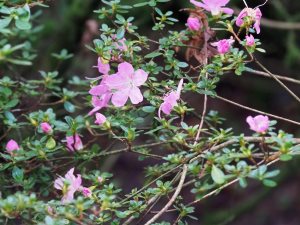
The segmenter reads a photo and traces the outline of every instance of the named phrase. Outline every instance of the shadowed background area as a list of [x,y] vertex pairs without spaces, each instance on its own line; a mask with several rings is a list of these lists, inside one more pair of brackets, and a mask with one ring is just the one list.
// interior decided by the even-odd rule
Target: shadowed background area
[[[223,225],[227,224],[240,225],[298,225],[300,220],[300,200],[299,196],[300,184],[300,174],[299,165],[300,159],[296,159],[280,166],[282,171],[278,178],[279,186],[273,189],[269,189],[255,182],[251,183],[245,190],[234,185],[224,190],[218,196],[207,199],[196,206],[195,215],[200,220],[189,223],[197,225]],[[92,68],[96,63],[97,57],[94,53],[87,49],[85,45],[92,45],[92,40],[99,35],[99,27],[103,21],[97,18],[93,11],[102,7],[100,0],[54,0],[49,2],[50,8],[44,10],[39,20],[44,26],[44,30],[36,41],[35,45],[40,53],[45,56],[35,60],[35,71],[57,69],[61,77],[66,78],[76,75],[80,77],[94,77],[98,75],[96,69]],[[261,8],[263,14],[262,31],[259,37],[267,53],[257,54],[257,58],[273,73],[300,79],[300,35],[300,1],[288,0],[271,0]],[[223,75],[222,81],[217,90],[219,95],[251,107],[298,121],[300,120],[298,103],[272,79],[245,73],[241,77],[233,74]],[[144,178],[143,163],[138,161],[137,156],[123,155],[112,157],[99,163],[101,169],[113,172],[117,178],[116,183],[121,186],[127,191],[136,186],[141,186]],[[235,133],[243,132],[249,134],[245,118],[252,113],[217,99],[209,99],[208,105],[209,109],[219,111],[221,115],[227,119],[225,125],[233,128]],[[164,36],[152,35],[151,30],[152,25],[151,10],[146,13],[144,8],[134,8],[130,14],[136,18],[136,23],[140,28],[140,33],[149,35],[153,40]],[[171,30],[184,28],[188,14],[178,11],[182,8],[193,7],[188,1],[175,0],[165,4],[162,10],[172,10],[180,21]],[[63,48],[74,54],[73,58],[61,64],[57,65],[55,60],[51,57],[51,53],[58,52]],[[277,126],[297,136],[300,134],[298,126],[279,121]],[[183,99],[188,99],[200,114],[202,110],[202,97],[187,96]],[[244,7],[242,0],[231,0],[230,5],[238,11]],[[286,83],[296,94],[300,95],[299,87],[294,84]],[[257,1],[251,0],[248,7],[254,7],[264,2],[263,0]],[[28,79],[37,76],[25,70],[23,76]],[[182,192],[188,201],[192,200],[188,189]],[[142,1],[136,0],[121,0],[126,4],[134,4]],[[167,213],[164,218],[176,216]]]

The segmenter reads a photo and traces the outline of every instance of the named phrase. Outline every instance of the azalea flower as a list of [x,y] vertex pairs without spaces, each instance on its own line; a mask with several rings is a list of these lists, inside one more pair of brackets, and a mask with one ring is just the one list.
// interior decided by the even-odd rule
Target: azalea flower
[[44,122],[40,124],[40,126],[43,132],[47,134],[53,133],[51,132],[53,131],[51,125],[49,123],[45,122]]
[[224,54],[228,52],[229,52],[230,49],[232,44],[234,43],[234,40],[232,39],[223,39],[217,42],[211,43],[211,45],[217,47],[217,49],[220,54]]
[[103,59],[100,57],[98,57],[98,62],[97,66],[99,73],[104,74],[108,74],[110,70],[110,66],[108,62],[107,62]]
[[[71,151],[75,151],[75,150],[79,151],[79,150],[83,149],[83,145],[79,135],[77,134],[76,134],[72,136],[67,136],[66,138],[67,144],[67,148]],[[75,137],[75,142],[74,140]]]
[[253,36],[253,35],[250,34],[250,36],[246,36],[246,45],[250,47],[253,47],[251,46],[255,45],[255,40]]
[[263,133],[267,131],[269,127],[269,123],[270,123],[268,116],[259,115],[254,117],[250,116],[247,117],[246,121],[249,125],[251,130],[252,130],[258,133]]
[[204,9],[208,11],[210,11],[213,16],[216,16],[223,12],[223,13],[231,15],[232,13],[233,15],[233,10],[229,8],[225,7],[222,6],[224,6],[230,1],[228,0],[202,0],[202,2],[199,2],[194,0],[190,0],[190,2],[196,6]]
[[201,23],[198,18],[194,17],[189,17],[187,21],[187,25],[190,30],[194,31],[198,31],[201,27]]
[[160,119],[161,117],[161,111],[168,115],[170,114],[174,107],[178,105],[177,101],[180,99],[180,96],[183,84],[183,79],[181,79],[178,85],[178,87],[176,91],[172,91],[163,98],[164,102],[160,105],[158,113],[159,117]]
[[62,190],[63,194],[62,202],[65,203],[67,203],[73,200],[74,198],[74,193],[82,188],[81,184],[82,182],[81,175],[79,174],[77,174],[77,178],[74,174],[74,168],[71,168],[64,177],[60,177],[56,179],[54,183],[54,187],[59,190]]
[[92,191],[90,189],[86,187],[82,187],[81,190],[82,194],[86,197],[91,197],[92,195]]
[[11,153],[20,149],[19,145],[18,144],[15,140],[11,139],[11,141],[10,139],[6,145],[6,149],[8,153]]
[[118,65],[118,73],[111,75],[106,78],[106,84],[109,88],[112,94],[112,104],[117,107],[123,107],[129,98],[133,104],[137,104],[143,101],[143,96],[139,88],[142,85],[146,82],[148,75],[144,70],[140,69],[135,71],[132,65],[128,62],[124,62]]
[[[250,21],[251,25],[254,23],[253,27],[256,31],[257,34],[261,33],[260,32],[260,22],[262,15],[262,14],[259,8],[254,9],[250,8],[244,8],[240,13],[238,16],[236,20],[236,25],[240,27],[245,25],[247,26]],[[247,18],[251,21],[246,20],[244,19]]]
[[88,92],[93,96],[92,99],[92,104],[94,107],[95,108],[91,111],[90,111],[88,115],[92,115],[94,113],[107,106],[111,98],[112,94],[106,82],[108,75],[104,75],[99,85],[92,87],[90,91]]
[[95,123],[99,125],[101,125],[106,121],[106,117],[102,114],[100,113],[96,113],[96,119]]

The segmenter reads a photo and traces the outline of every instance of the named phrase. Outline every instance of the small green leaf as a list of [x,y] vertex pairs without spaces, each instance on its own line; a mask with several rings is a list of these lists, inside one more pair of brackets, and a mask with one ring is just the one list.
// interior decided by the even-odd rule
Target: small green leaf
[[124,37],[125,31],[124,27],[120,27],[117,31],[116,38],[119,40],[123,38]]
[[281,161],[288,161],[292,159],[292,156],[288,154],[281,154],[283,155],[279,155],[281,156],[279,157]]
[[145,112],[148,113],[153,113],[154,112],[156,108],[152,106],[145,106],[141,109]]
[[184,62],[180,62],[176,65],[181,68],[185,68],[188,67],[188,64]]
[[15,166],[12,171],[12,176],[17,183],[21,183],[22,182],[24,177],[24,173],[23,169],[21,169]]
[[11,17],[6,17],[2,19],[0,19],[0,29],[2,29],[8,26],[12,19]]
[[264,49],[260,48],[256,48],[257,51],[264,53],[266,53],[266,51]]
[[27,30],[31,28],[31,26],[30,22],[29,22],[25,20],[16,20],[15,23],[16,27],[20,29],[21,30]]
[[264,185],[268,187],[275,187],[277,184],[275,181],[267,179],[264,179],[263,182]]
[[66,101],[64,104],[64,108],[69,112],[71,113],[75,112],[75,106],[70,102]]
[[139,3],[132,5],[135,7],[140,7],[150,4],[147,2],[141,2],[143,3]]
[[144,58],[154,58],[163,54],[159,52],[152,52],[144,56]]
[[218,184],[223,184],[225,181],[225,176],[222,170],[217,167],[214,165],[213,164],[211,172],[211,176],[214,182]]
[[46,145],[47,148],[50,149],[50,150],[55,148],[56,146],[56,141],[52,138],[54,137],[50,137],[47,142]]

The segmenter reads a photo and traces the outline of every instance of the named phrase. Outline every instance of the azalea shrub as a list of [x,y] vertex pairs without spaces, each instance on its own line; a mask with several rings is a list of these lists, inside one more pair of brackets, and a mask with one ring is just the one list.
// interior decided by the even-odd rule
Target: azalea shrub
[[[277,119],[299,126],[299,122],[242,105],[219,95],[216,90],[223,76],[242,76],[244,72],[262,75],[279,83],[296,100],[300,100],[281,80],[257,60],[256,55],[265,53],[259,34],[263,31],[260,26],[263,5],[252,8],[247,6],[235,15],[229,0],[190,0],[190,7],[180,10],[187,16],[186,26],[179,29],[173,25],[179,22],[172,11],[163,11],[160,7],[171,0],[153,0],[125,6],[120,0],[103,1],[103,6],[94,12],[97,16],[100,35],[86,46],[94,60],[94,69],[99,72],[96,78],[85,74],[67,79],[55,71],[31,71],[33,62],[39,55],[34,49],[33,40],[40,32],[37,9],[45,11],[50,10],[44,1],[19,1],[0,2],[0,26],[1,30],[0,53],[1,72],[0,87],[1,149],[0,180],[1,184],[0,215],[0,224],[37,224],[42,225],[85,224],[143,224],[150,225],[191,224],[197,219],[194,214],[196,204],[235,183],[246,189],[249,180],[254,179],[269,187],[277,186],[274,178],[279,174],[279,170],[269,166],[279,161],[288,161],[299,152],[299,140],[276,125]],[[101,165],[116,155],[123,157],[127,155],[142,163],[141,171],[144,175],[143,185],[134,187],[128,192],[118,183],[118,174],[101,169]],[[224,125],[223,114],[208,107],[209,99],[218,99],[232,105],[249,110],[249,116],[238,122],[253,134],[248,136]],[[137,18],[131,17],[131,10],[142,7],[152,11],[153,19],[152,30],[146,32],[138,27]],[[59,53],[53,53],[53,57],[60,62],[69,60],[73,55],[64,49]],[[27,79],[22,76],[22,71],[39,74],[36,79]],[[183,192],[190,192],[194,199],[186,198]],[[197,109],[191,104],[193,99],[197,99]],[[171,213],[173,217],[165,217]]]

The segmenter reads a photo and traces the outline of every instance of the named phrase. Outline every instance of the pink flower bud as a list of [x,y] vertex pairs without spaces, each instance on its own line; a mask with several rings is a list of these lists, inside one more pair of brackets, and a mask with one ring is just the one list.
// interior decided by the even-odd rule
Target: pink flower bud
[[82,194],[86,197],[91,197],[92,193],[92,192],[89,188],[85,187],[82,187]]
[[187,25],[189,29],[193,31],[197,31],[201,28],[201,24],[198,18],[193,17],[189,17],[187,21]]
[[83,145],[79,135],[77,134],[73,135],[75,136],[70,136],[66,137],[67,145],[67,146],[69,150],[69,151],[73,151],[78,150],[76,151],[83,149]]
[[105,180],[100,176],[99,175],[97,179],[100,184]]
[[7,142],[6,149],[8,153],[12,153],[12,152],[20,149],[19,145],[18,144],[15,140],[11,139],[8,143]]
[[40,124],[40,126],[43,132],[47,134],[53,133],[51,132],[53,131],[51,125],[49,123],[45,122],[44,122]]
[[254,37],[250,34],[250,36],[246,36],[246,45],[250,47],[253,47],[251,46],[255,45],[255,41]]
[[258,133],[263,133],[267,131],[269,127],[269,120],[268,116],[259,115],[255,117],[249,116],[247,117],[246,121],[249,125],[251,130],[252,130]]
[[110,69],[110,65],[109,64],[104,62],[104,61],[100,56],[98,59],[97,69],[98,68],[99,73],[104,74],[105,74],[105,75],[109,73]]
[[101,125],[106,121],[106,117],[102,114],[100,113],[96,113],[96,118],[95,123],[99,125]]
[[232,44],[234,43],[234,40],[232,39],[223,39],[217,42],[211,43],[211,45],[217,47],[217,49],[220,54],[224,54],[228,52],[229,52],[230,49]]

